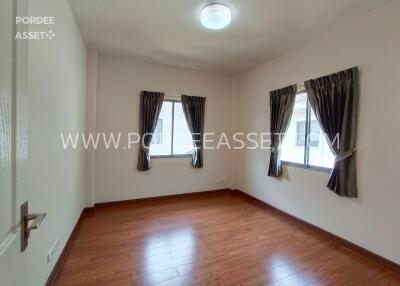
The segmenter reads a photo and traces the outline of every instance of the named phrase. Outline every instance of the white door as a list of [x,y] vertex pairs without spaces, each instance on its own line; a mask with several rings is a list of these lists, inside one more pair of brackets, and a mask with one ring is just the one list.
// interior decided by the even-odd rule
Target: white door
[[27,15],[28,8],[26,0],[0,0],[0,286],[27,285],[26,252],[21,252],[21,220],[20,209],[26,198],[26,183],[27,139],[27,46],[26,41],[14,40],[17,29],[27,29],[27,27],[16,27],[15,22],[16,15]]

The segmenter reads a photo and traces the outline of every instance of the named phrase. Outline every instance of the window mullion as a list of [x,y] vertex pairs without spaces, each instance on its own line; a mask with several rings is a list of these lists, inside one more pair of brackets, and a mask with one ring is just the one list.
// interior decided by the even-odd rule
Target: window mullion
[[173,156],[173,152],[174,136],[174,116],[175,102],[172,102],[172,123],[171,134],[172,132],[171,137],[171,156]]
[[309,101],[308,97],[307,95],[306,108],[306,117],[305,136],[305,145],[304,159],[304,164],[307,168],[309,165],[309,139],[310,125],[310,121],[311,113]]

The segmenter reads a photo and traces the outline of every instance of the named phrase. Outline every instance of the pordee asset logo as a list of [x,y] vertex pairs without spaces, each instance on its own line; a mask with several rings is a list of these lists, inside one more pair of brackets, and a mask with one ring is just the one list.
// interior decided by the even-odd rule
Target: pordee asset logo
[[[17,31],[15,37],[16,40],[51,40],[55,37],[55,33],[50,28],[49,30],[45,29],[46,30],[38,31]],[[55,21],[54,17],[40,17],[27,16],[23,17],[16,17],[16,24],[19,25],[55,25]]]

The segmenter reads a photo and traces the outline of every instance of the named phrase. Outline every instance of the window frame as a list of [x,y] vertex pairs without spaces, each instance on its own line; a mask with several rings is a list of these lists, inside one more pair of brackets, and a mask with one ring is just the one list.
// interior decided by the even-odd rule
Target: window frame
[[[296,97],[298,94],[305,93],[307,94],[306,109],[306,118],[305,131],[304,138],[305,136],[304,153],[304,158],[303,163],[292,162],[290,161],[281,160],[282,165],[285,165],[304,169],[317,171],[327,173],[331,173],[333,168],[329,168],[320,166],[317,166],[309,164],[309,156],[310,148],[309,143],[307,139],[307,135],[308,135],[310,131],[311,121],[311,107],[308,96],[305,89],[296,92]],[[297,134],[296,136],[296,141],[297,139]]]
[[181,103],[181,100],[173,99],[164,99],[163,102],[172,102],[172,117],[171,122],[172,120],[171,137],[171,147],[170,154],[168,155],[150,155],[150,158],[153,159],[159,159],[178,158],[192,158],[193,156],[193,154],[173,154],[173,150],[174,144],[173,145],[174,139],[174,133],[175,107],[175,103]]

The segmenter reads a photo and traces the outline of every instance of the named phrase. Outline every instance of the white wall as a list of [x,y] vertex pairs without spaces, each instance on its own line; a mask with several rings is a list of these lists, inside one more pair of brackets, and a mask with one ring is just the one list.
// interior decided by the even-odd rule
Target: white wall
[[[205,126],[205,132],[231,132],[232,81],[231,77],[187,69],[147,63],[131,60],[127,58],[110,56],[99,54],[98,59],[98,66],[96,120],[96,126],[97,132],[101,132],[118,134],[120,132],[125,135],[130,132],[138,132],[139,124],[139,99],[141,90],[160,91],[170,94],[178,95],[183,94],[206,97]],[[136,169],[138,149],[136,144],[132,150],[106,150],[102,143],[95,153],[95,202],[103,202],[157,196],[203,191],[230,187],[230,153],[227,149],[215,150],[204,150],[204,169],[195,169],[191,167],[189,158],[159,159],[152,159],[152,168],[146,172],[138,172]],[[127,142],[127,136],[122,136],[122,142]]]
[[[47,216],[38,230],[32,232],[28,249],[28,276],[29,285],[35,286],[44,285],[84,206],[85,195],[84,188],[85,162],[84,149],[66,151],[61,147],[60,132],[82,132],[85,128],[85,80],[86,48],[66,0],[30,0],[30,16],[55,16],[55,25],[50,28],[57,36],[52,40],[35,40],[29,41],[28,53],[29,59],[29,161],[28,192],[30,212],[46,212]],[[46,262],[48,250],[58,236],[60,240],[60,245],[56,258],[50,263]],[[29,29],[37,31],[48,30],[49,27],[32,25]]]
[[[97,67],[98,55],[96,51],[89,50],[87,54],[86,75],[86,134],[91,134],[89,133],[96,134],[96,107],[97,85]],[[90,148],[86,150],[85,169],[85,176],[86,206],[89,207],[94,205],[95,199],[94,195],[95,191],[95,152],[94,148]]]
[[239,81],[239,129],[245,131],[269,132],[269,114],[268,91],[328,74],[358,65],[360,72],[360,94],[357,162],[358,170],[359,198],[353,199],[339,197],[327,189],[328,174],[291,167],[285,168],[285,178],[278,180],[267,177],[269,152],[260,150],[241,152],[238,156],[238,188],[308,222],[318,226],[400,264],[400,223],[400,190],[398,181],[400,177],[400,152],[396,146],[399,140],[400,104],[399,83],[400,75],[400,16],[400,3],[395,1],[349,23],[337,27],[320,37],[294,49],[292,52],[242,76]]

